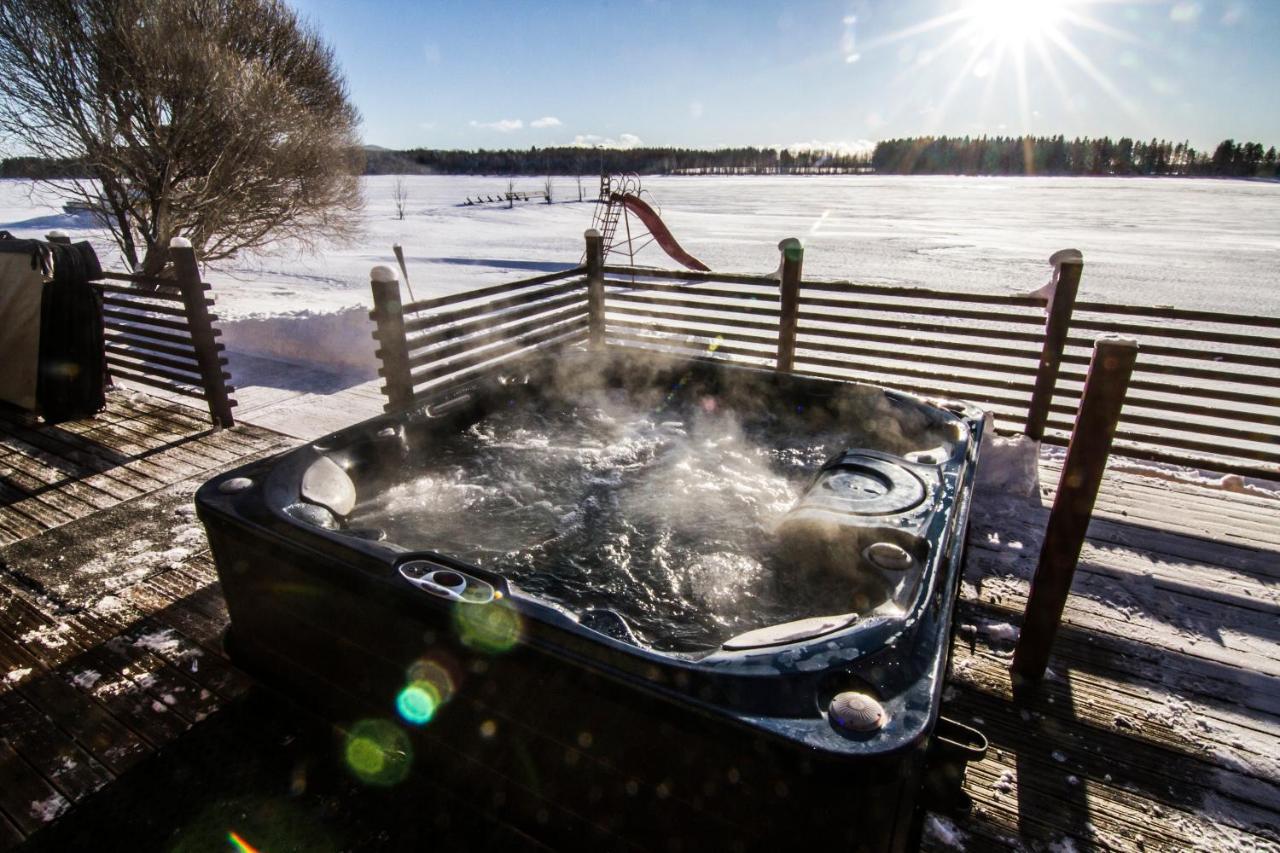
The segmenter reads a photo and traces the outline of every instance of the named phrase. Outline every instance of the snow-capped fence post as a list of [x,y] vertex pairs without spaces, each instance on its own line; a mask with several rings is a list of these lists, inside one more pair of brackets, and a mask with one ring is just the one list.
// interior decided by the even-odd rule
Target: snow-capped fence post
[[1066,249],[1053,254],[1048,261],[1054,266],[1053,279],[1050,284],[1043,347],[1024,429],[1026,435],[1038,441],[1042,439],[1055,390],[1083,267],[1083,256],[1078,250]]
[[799,293],[803,259],[803,246],[798,238],[788,238],[781,241],[778,247],[781,255],[780,276],[780,306],[779,329],[776,370],[780,372],[791,372],[794,366],[796,338],[798,322]]
[[1138,352],[1136,341],[1105,337],[1095,343],[1080,404],[1029,594],[1022,628],[1011,667],[1015,674],[1035,681],[1043,676],[1083,545]]
[[201,280],[195,252],[187,238],[175,237],[169,243],[168,250],[176,275],[176,282],[184,304],[187,324],[211,420],[215,426],[227,428],[234,426],[230,394],[225,380],[230,377],[223,372],[216,336],[220,333],[213,326],[214,318],[208,310],[213,301],[205,296],[210,287]]
[[587,281],[589,338],[590,348],[594,350],[604,349],[605,343],[605,294],[603,270],[604,254],[603,239],[599,232],[594,229],[588,229],[584,234],[586,245],[586,254],[585,258]]
[[384,410],[392,411],[409,406],[413,398],[413,385],[409,364],[409,356],[399,283],[391,267],[380,265],[371,269],[371,286],[374,305],[369,317],[377,324],[372,336],[378,341],[379,347],[376,354],[381,362],[378,373],[385,380],[383,390],[388,400]]

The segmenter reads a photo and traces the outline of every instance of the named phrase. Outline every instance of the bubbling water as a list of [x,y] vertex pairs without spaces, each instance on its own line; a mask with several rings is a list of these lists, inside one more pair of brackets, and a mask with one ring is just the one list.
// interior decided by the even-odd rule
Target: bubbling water
[[624,396],[600,392],[545,403],[497,409],[463,432],[442,438],[423,452],[407,479],[357,507],[350,525],[384,527],[393,542],[458,558],[499,573],[524,590],[577,611],[609,607],[624,617],[642,643],[659,650],[685,652],[709,649],[743,631],[813,615],[848,612],[853,607],[836,593],[787,580],[792,571],[771,533],[825,460],[857,439],[841,434],[802,435],[778,425],[745,424],[706,400],[642,408]]

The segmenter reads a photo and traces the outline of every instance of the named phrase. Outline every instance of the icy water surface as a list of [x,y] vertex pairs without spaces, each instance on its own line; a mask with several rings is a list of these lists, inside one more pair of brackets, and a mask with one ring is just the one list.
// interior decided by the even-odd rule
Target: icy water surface
[[853,607],[832,588],[789,582],[787,565],[773,553],[772,528],[793,505],[826,459],[864,439],[853,434],[794,435],[767,424],[744,425],[708,402],[681,409],[641,410],[600,395],[548,411],[517,407],[492,414],[432,453],[429,465],[359,510],[350,525],[384,527],[392,541],[457,557],[501,573],[526,590],[579,611],[607,606],[621,613],[642,641],[656,649],[689,651],[713,646],[746,630],[808,616],[846,613]]

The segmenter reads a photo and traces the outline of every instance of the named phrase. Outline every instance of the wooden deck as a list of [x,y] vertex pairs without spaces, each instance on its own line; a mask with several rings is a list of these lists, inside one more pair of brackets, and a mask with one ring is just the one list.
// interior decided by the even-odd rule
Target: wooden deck
[[[342,772],[332,729],[289,702],[253,686],[224,659],[218,640],[227,618],[200,527],[191,514],[190,494],[213,472],[293,441],[252,425],[208,432],[199,412],[141,395],[117,395],[99,418],[48,428],[0,411],[0,849],[228,849],[233,833],[260,849],[540,849],[534,841],[424,780],[424,793],[363,788]],[[976,509],[945,713],[983,729],[993,742],[989,757],[969,770],[967,789],[975,805],[965,816],[931,816],[928,849],[1046,849],[1187,850],[1280,850],[1280,500],[1113,472],[1105,485],[1048,680],[1038,692],[1015,695],[1006,669],[1046,509],[987,497]],[[1045,462],[1042,482],[1054,483],[1057,469]]]

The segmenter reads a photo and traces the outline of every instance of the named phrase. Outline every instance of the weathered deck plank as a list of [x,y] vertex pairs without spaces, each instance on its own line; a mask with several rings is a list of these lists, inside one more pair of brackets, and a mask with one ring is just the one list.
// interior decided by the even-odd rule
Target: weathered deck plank
[[[985,730],[994,745],[987,759],[971,768],[966,787],[976,807],[930,833],[926,847],[945,850],[953,840],[973,850],[1049,847],[1114,850],[1280,850],[1280,663],[1279,500],[1113,470],[1107,476],[1056,643],[1049,678],[1035,689],[1015,688],[1008,671],[1013,636],[1023,610],[1046,508],[987,498],[976,504],[970,551],[958,614],[949,695],[943,711]],[[1046,505],[1060,469],[1052,463],[1040,466]]]

